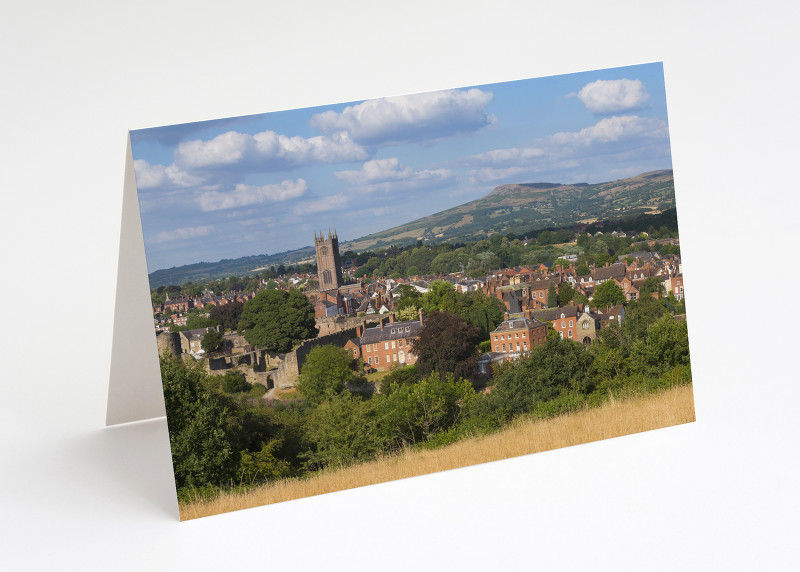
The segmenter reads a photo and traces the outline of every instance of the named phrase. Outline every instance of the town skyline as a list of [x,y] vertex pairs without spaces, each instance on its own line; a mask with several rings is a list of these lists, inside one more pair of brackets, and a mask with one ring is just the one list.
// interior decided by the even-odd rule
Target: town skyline
[[595,183],[618,179],[648,171],[672,168],[662,65],[657,63],[263,114],[244,117],[132,131],[131,136],[149,271],[192,263],[291,250],[307,244],[307,236],[320,229],[337,228],[343,242],[426,216],[486,195],[497,185],[522,182]]

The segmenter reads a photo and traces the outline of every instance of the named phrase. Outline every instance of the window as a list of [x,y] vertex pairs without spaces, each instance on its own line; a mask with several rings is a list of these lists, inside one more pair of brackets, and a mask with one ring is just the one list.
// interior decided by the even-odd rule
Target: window
[[568,337],[571,338],[573,337],[573,333],[571,329],[569,330],[568,331]]
[[356,359],[358,356],[358,351],[357,349],[353,349],[353,354]]
[[393,361],[396,362],[397,362],[397,358],[398,358],[397,354],[393,354]]
[[371,366],[372,362],[372,358],[370,355],[368,358],[368,362]]
[[392,341],[391,344],[391,348],[394,349],[396,348],[396,344],[395,341]]
[[379,356],[375,356],[375,363],[376,365],[379,364]]
[[394,328],[391,329],[391,334],[395,334],[396,333],[396,329]]
[[384,344],[384,349],[387,350],[389,349],[389,343],[387,340]]
[[408,326],[406,327],[405,328],[405,332],[409,332],[410,331],[410,327]]
[[[499,339],[497,335],[495,335],[494,338],[495,342],[496,341]],[[676,291],[677,293],[677,289],[676,287]]]
[[573,320],[569,320],[569,327],[573,327],[574,325],[574,324]]
[[584,321],[582,325],[582,327],[584,330],[588,330],[589,328],[589,323],[588,321]]
[[373,345],[373,351],[377,351],[377,343],[376,343],[374,344]]
[[505,348],[506,347],[505,344],[502,344],[502,351],[504,352],[506,351]]
[[519,338],[519,333],[515,333],[515,338]]
[[525,338],[526,336],[526,332],[522,332],[522,338]]
[[539,298],[543,298],[543,291],[539,291]]
[[495,351],[498,352],[500,351],[499,345],[495,345]]
[[368,345],[366,345],[366,351],[369,352],[371,351],[371,347],[368,343]]
[[520,343],[518,342],[516,342],[516,348],[518,352],[520,349]]
[[523,349],[526,350],[527,350],[527,342],[523,342]]
[[566,326],[566,322],[562,320],[561,325],[562,328],[565,328]]

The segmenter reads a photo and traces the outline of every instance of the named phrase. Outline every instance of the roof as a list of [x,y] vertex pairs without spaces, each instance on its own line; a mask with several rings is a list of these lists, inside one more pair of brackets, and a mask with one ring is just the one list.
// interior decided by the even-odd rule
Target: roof
[[391,340],[395,340],[413,337],[418,337],[423,326],[418,319],[409,321],[400,321],[392,323],[384,323],[383,329],[378,326],[366,329],[363,334],[360,340],[362,344],[374,343]]
[[500,332],[521,329],[530,329],[540,327],[546,325],[537,318],[520,317],[518,318],[511,318],[501,323],[493,332]]
[[626,272],[626,265],[617,263],[607,267],[596,269],[593,274],[594,280],[603,280],[625,276]]
[[578,307],[574,305],[569,305],[562,307],[551,308],[540,310],[536,310],[532,312],[535,318],[544,321],[554,321],[560,319],[562,312],[566,318],[577,317],[579,314]]

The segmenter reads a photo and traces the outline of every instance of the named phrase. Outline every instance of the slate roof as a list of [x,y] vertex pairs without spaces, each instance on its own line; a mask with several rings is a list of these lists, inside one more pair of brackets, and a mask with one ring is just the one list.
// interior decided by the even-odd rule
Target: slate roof
[[383,330],[378,326],[366,329],[363,334],[360,340],[362,344],[376,343],[385,341],[402,339],[412,337],[418,337],[423,326],[418,319],[409,321],[400,321],[393,323],[384,323]]
[[530,329],[542,326],[544,323],[540,320],[535,318],[521,317],[516,318],[511,318],[501,323],[493,332],[502,332],[511,330],[526,329]]
[[625,276],[626,272],[626,268],[625,264],[614,264],[610,266],[596,269],[593,275],[595,281],[600,280],[605,280],[615,278],[621,278]]
[[561,319],[562,312],[566,318],[576,318],[579,314],[578,307],[574,305],[569,305],[562,307],[551,308],[540,310],[536,310],[532,312],[535,318],[542,321],[550,321],[552,322]]

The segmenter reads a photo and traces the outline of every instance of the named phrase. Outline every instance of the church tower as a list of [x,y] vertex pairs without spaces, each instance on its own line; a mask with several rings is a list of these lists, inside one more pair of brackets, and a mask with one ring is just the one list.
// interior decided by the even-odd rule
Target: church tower
[[325,290],[338,289],[343,283],[341,265],[338,244],[338,237],[336,232],[331,233],[329,230],[326,238],[321,232],[319,234],[315,233],[315,241],[317,268],[319,280],[319,290]]

